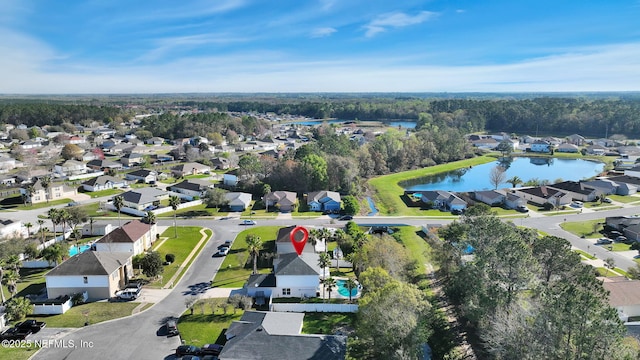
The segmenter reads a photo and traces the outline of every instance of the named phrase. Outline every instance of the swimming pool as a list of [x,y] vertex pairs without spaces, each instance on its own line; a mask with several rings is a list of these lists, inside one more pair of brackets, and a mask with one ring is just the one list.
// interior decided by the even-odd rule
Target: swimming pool
[[78,252],[78,247],[74,245],[69,247],[69,256],[73,256],[79,253],[81,253],[91,248],[91,245],[86,244],[80,246]]
[[[337,292],[341,295],[345,297],[349,297],[349,290],[346,286],[346,280],[337,280],[336,283]],[[351,297],[355,297],[358,294],[360,286],[359,283],[355,288],[351,289]]]

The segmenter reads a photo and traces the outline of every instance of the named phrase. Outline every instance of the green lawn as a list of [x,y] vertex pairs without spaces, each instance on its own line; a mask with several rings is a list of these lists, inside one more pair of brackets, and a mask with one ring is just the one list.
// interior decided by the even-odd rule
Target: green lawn
[[640,197],[636,196],[631,196],[613,195],[606,196],[614,201],[615,201],[623,203],[629,203],[633,202],[640,201]]
[[356,317],[356,313],[305,313],[302,332],[304,334],[318,334],[331,335],[335,334],[337,330],[344,329],[353,329],[355,324]]
[[140,304],[137,302],[117,302],[113,303],[105,302],[94,302],[73,307],[64,314],[47,316],[43,315],[39,316],[27,316],[40,321],[45,321],[50,328],[61,327],[79,328],[84,326],[85,322],[88,320],[90,324],[94,324],[131,315],[134,308]]
[[612,244],[608,246],[613,246],[613,250],[611,251],[629,251],[631,246],[630,244],[620,243],[615,242]]
[[429,263],[431,249],[427,242],[418,233],[422,231],[419,227],[406,226],[395,228],[393,229],[397,231],[392,235],[401,242],[408,251],[412,259],[416,262],[417,266],[416,272],[419,274],[426,274],[426,264]]
[[598,272],[599,276],[607,277],[611,277],[620,276],[620,275],[604,267],[597,267],[596,270]]
[[219,308],[213,313],[210,304],[205,304],[204,309],[204,313],[200,312],[203,308],[197,303],[194,307],[194,314],[190,315],[190,310],[185,311],[178,321],[178,328],[182,340],[191,345],[202,346],[208,343],[216,343],[224,345],[225,341],[223,332],[228,328],[232,321],[239,320],[243,313],[243,310],[236,310],[236,314],[231,310],[224,314],[223,310]]
[[588,253],[578,249],[573,250],[573,251],[587,258],[587,259],[594,260],[597,258],[591,254]]
[[[25,296],[29,294],[36,294],[40,292],[45,286],[45,280],[44,276],[50,269],[25,269],[27,268],[19,270],[21,278],[18,283],[18,289],[17,296]],[[5,293],[5,298],[9,298],[10,294],[5,285],[2,285],[1,290]]]
[[165,266],[162,274],[162,278],[149,283],[151,287],[161,287],[166,285],[200,240],[202,236],[200,233],[200,227],[192,227],[178,227],[177,230],[178,237],[174,238],[174,227],[170,227],[160,236],[167,238],[157,250],[164,262],[165,255],[170,253],[175,255],[175,260],[172,264]]
[[78,191],[85,194],[91,197],[91,198],[95,198],[107,196],[112,196],[120,194],[124,192],[123,190],[119,189],[108,189],[104,190],[91,192],[83,191]]
[[382,176],[370,179],[368,183],[374,192],[374,201],[381,214],[388,215],[422,215],[425,213],[418,208],[408,208],[401,197],[404,193],[404,189],[399,186],[399,182],[422,177],[453,170],[478,165],[495,161],[496,157],[482,156],[477,158],[468,159],[430,167]]
[[[271,251],[275,252],[275,239],[279,226],[260,226],[247,229],[239,233],[233,243],[228,255],[225,258],[212,282],[212,287],[216,287],[233,288],[242,287],[248,278],[252,271],[252,264],[247,251],[246,236],[250,234],[254,234],[260,237],[264,243],[263,248],[267,251]],[[260,273],[267,273],[271,271],[270,262],[261,261],[259,260],[258,264],[263,266],[258,266]]]
[[[564,222],[560,224],[561,228],[577,236],[588,238],[598,238],[603,236],[600,232],[603,228],[604,219],[596,219],[592,220],[577,222]],[[594,232],[594,226],[598,225],[597,226]]]
[[[176,210],[176,216],[181,217],[192,217],[215,216],[227,216],[229,212],[221,211],[216,208],[210,208],[205,204],[201,204],[182,209]],[[175,212],[171,211],[166,213],[157,215],[160,218],[173,218]]]
[[27,360],[32,357],[39,348],[36,348],[34,343],[34,348],[23,348],[11,347],[13,348],[8,347],[0,346],[0,359],[23,360]]
[[51,200],[51,201],[34,204],[28,204],[25,206],[22,200],[21,196],[15,196],[0,200],[0,206],[6,209],[19,210],[28,210],[39,209],[54,206],[66,204],[74,200],[64,198],[66,199]]

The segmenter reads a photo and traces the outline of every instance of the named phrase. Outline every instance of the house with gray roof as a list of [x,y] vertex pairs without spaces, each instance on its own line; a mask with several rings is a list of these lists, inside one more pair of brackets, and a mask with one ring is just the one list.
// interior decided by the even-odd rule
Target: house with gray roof
[[124,187],[128,182],[122,179],[107,175],[102,175],[87,180],[81,184],[84,190],[90,192],[100,191],[110,189],[118,189]]
[[618,185],[616,191],[616,195],[628,195],[635,194],[640,186],[640,178],[626,175],[616,176],[608,178],[611,182],[612,181]]
[[414,197],[418,193],[422,202],[426,204],[430,204],[432,208],[444,210],[463,210],[467,208],[467,203],[455,194],[451,192],[440,190],[433,191],[422,191],[414,192]]
[[618,189],[619,185],[609,179],[595,179],[597,180],[586,181],[582,181],[581,184],[586,188],[591,188],[597,190],[601,194],[616,194]]
[[230,211],[235,212],[241,212],[250,206],[252,200],[252,196],[250,193],[234,192],[225,193],[225,197],[228,202],[227,206],[229,207]]
[[156,232],[156,224],[148,224],[136,219],[135,219],[112,231],[106,234],[94,243],[95,249],[97,251],[120,252],[133,254],[134,256],[142,253],[151,247]]
[[121,163],[117,163],[109,160],[105,160],[95,159],[96,160],[92,160],[87,163],[87,167],[88,167],[94,170],[100,170],[104,171],[108,169],[111,169],[118,170],[123,168],[123,165]]
[[570,204],[572,199],[570,195],[565,192],[545,186],[539,186],[541,187],[518,188],[514,189],[513,193],[519,196],[526,201],[541,205],[548,203],[554,206],[561,206]]
[[265,195],[263,199],[265,203],[269,208],[276,207],[279,211],[284,212],[288,212],[293,211],[298,202],[296,193],[287,191],[274,191],[276,192],[271,192]]
[[557,147],[555,151],[557,152],[572,153],[577,153],[580,151],[579,147],[573,144],[566,143],[562,143]]
[[157,174],[155,171],[146,169],[141,169],[139,170],[132,171],[125,174],[125,179],[131,181],[147,183],[151,183],[157,181]]
[[210,167],[199,163],[192,162],[188,163],[180,164],[170,169],[171,173],[177,178],[184,176],[191,175],[203,174],[208,173],[212,170]]
[[158,206],[161,200],[168,199],[169,195],[166,191],[152,187],[145,188],[137,188],[118,195],[123,197],[123,201],[124,207],[141,211],[146,209],[151,206]]
[[339,211],[341,208],[341,195],[337,192],[324,190],[320,191],[312,192],[307,195],[307,204],[310,211]]
[[239,321],[232,322],[225,334],[227,341],[218,358],[222,360],[249,360],[294,359],[325,360],[341,360],[346,358],[346,345],[347,337],[338,335],[325,335],[301,334],[304,314],[300,313],[266,312],[246,311]]
[[565,192],[574,200],[589,202],[595,200],[601,193],[599,190],[592,188],[584,186],[581,182],[571,181],[565,181],[557,183],[548,185],[546,186],[550,188]]
[[170,191],[181,194],[187,197],[191,198],[198,197],[202,198],[206,193],[207,189],[214,189],[214,184],[208,180],[198,179],[188,179],[173,185],[167,188]]
[[501,192],[494,190],[490,190],[486,191],[478,191],[474,192],[474,198],[478,201],[482,202],[490,206],[494,206],[499,205],[503,203],[505,199],[505,194]]
[[133,253],[109,252],[86,251],[68,259],[57,266],[45,275],[46,282],[47,296],[51,299],[66,295],[72,296],[77,293],[87,292],[90,301],[106,299],[114,296],[116,291],[124,287],[133,274],[132,259]]

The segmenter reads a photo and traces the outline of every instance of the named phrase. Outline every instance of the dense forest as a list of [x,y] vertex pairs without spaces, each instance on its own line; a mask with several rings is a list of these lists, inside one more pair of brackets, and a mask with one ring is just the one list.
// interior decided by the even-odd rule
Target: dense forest
[[[0,99],[0,122],[14,124],[19,122],[29,126],[36,125],[58,125],[64,122],[78,122],[89,119],[106,122],[118,117],[127,118],[132,114],[131,105],[137,105],[155,112],[165,112],[178,109],[197,109],[205,113],[220,112],[252,112],[301,115],[313,118],[337,118],[353,120],[390,120],[401,119],[418,121],[420,126],[446,126],[458,128],[465,133],[483,131],[502,131],[521,134],[567,134],[578,133],[588,136],[602,137],[613,134],[623,134],[629,136],[640,136],[640,97],[633,93],[623,94],[596,96],[553,96],[549,95],[527,96],[517,94],[453,96],[435,96],[427,97],[414,94],[325,95],[276,95],[260,94],[253,96],[176,96],[132,96],[128,103],[125,96],[105,96],[100,98],[74,99],[56,98],[45,103],[34,99],[18,100]],[[183,120],[207,122],[211,119],[188,117]]]

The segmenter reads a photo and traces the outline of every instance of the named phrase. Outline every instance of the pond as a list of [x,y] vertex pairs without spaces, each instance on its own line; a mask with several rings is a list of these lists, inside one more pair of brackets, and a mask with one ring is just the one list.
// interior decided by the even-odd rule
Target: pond
[[[409,191],[444,190],[455,192],[463,192],[495,189],[491,183],[489,174],[494,167],[501,164],[506,167],[505,180],[518,176],[524,182],[535,179],[552,183],[563,181],[577,181],[594,177],[603,171],[605,165],[599,162],[577,159],[539,158],[518,157],[509,161],[499,161],[456,170],[431,176],[409,180],[398,184],[405,189]],[[498,188],[512,187],[510,183],[502,183]]]

